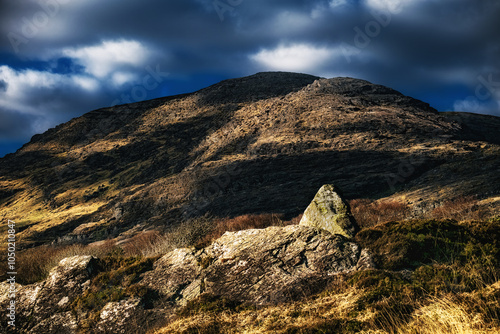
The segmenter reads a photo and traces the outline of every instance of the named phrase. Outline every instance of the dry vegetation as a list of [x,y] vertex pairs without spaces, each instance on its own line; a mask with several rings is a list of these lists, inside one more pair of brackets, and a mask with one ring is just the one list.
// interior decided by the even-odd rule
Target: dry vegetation
[[[73,256],[80,255],[91,255],[100,258],[117,250],[115,244],[109,241],[97,246],[92,246],[76,244],[76,245],[54,247],[45,245],[20,251],[16,253],[16,262],[18,275],[16,277],[16,282],[23,284],[29,284],[43,280],[47,277],[51,269],[57,265],[62,259]],[[4,280],[6,271],[2,265],[2,275],[1,279]]]
[[459,221],[482,220],[489,218],[491,214],[489,208],[485,206],[479,206],[476,198],[472,196],[462,196],[452,200],[446,201],[440,206],[436,207],[431,213],[431,217],[438,219],[454,219]]
[[357,241],[373,251],[378,269],[354,273],[336,277],[325,291],[315,296],[299,301],[282,305],[257,308],[233,302],[220,297],[204,295],[186,305],[178,314],[177,319],[163,328],[152,333],[383,333],[410,333],[414,334],[447,333],[498,333],[500,329],[500,283],[499,278],[500,260],[500,218],[485,221],[463,222],[444,220],[422,219],[381,223],[370,228],[365,228],[357,235]]
[[409,218],[410,210],[407,205],[399,202],[393,201],[378,202],[367,199],[355,199],[350,201],[351,210],[356,220],[361,228],[370,227],[385,221],[404,220]]
[[[296,224],[300,221],[301,215],[289,221],[284,220],[283,215],[277,214],[249,214],[230,218],[215,218],[206,216],[190,220],[173,227],[165,232],[150,230],[142,232],[123,242],[118,242],[110,240],[89,245],[53,246],[45,245],[20,251],[16,256],[20,274],[19,283],[27,284],[42,280],[47,276],[49,271],[62,259],[74,255],[92,255],[101,257],[112,252],[117,252],[127,256],[137,256],[152,257],[164,254],[176,248],[193,246],[201,248],[206,246],[219,237],[227,231],[232,232],[247,229]],[[486,220],[490,217],[487,208],[478,206],[477,201],[472,197],[460,197],[454,200],[446,202],[420,217],[416,217],[408,205],[395,201],[375,201],[367,199],[356,199],[350,201],[351,210],[361,228],[369,228],[381,223],[392,221],[403,221],[417,218],[454,219],[458,221]]]
[[213,241],[221,236],[226,232],[233,232],[248,229],[259,229],[271,226],[284,226],[292,224],[297,224],[300,220],[300,216],[289,221],[284,221],[282,215],[278,214],[260,214],[256,215],[244,215],[228,219],[222,219],[217,221],[212,231],[201,239],[198,245],[203,246],[209,245]]
[[[304,301],[254,310],[243,310],[231,309],[227,303],[212,304],[213,308],[187,316],[182,316],[162,329],[150,332],[155,334],[176,333],[190,334],[207,333],[327,333],[353,333],[390,334],[394,333],[415,334],[443,334],[458,333],[463,334],[498,333],[498,324],[491,325],[483,314],[487,314],[493,310],[498,314],[498,303],[494,306],[487,304],[479,293],[464,297],[457,297],[451,294],[414,300],[415,310],[409,315],[403,310],[398,310],[390,307],[391,297],[382,303],[387,307],[381,310],[368,308],[360,311],[359,303],[369,292],[350,287],[343,291],[329,291]],[[489,290],[489,299],[500,293],[500,286],[496,285]]]
[[389,200],[385,199],[376,201],[368,199],[354,199],[349,202],[352,212],[357,222],[363,228],[373,226],[383,222],[407,220],[412,219],[453,219],[459,221],[486,220],[495,216],[493,209],[485,205],[478,205],[479,201],[474,196],[460,196],[455,199],[444,201],[432,209],[428,209],[423,212],[412,209],[409,205],[396,200]]
[[[400,186],[410,185],[406,199],[431,201],[439,193],[439,200],[466,193],[497,194],[499,145],[496,139],[499,123],[498,119],[467,116],[481,133],[471,137],[463,129],[423,103],[401,95],[390,89],[349,78],[316,81],[316,77],[286,73],[262,73],[254,76],[227,81],[193,94],[107,108],[92,112],[36,137],[19,152],[0,160],[0,216],[16,221],[19,227],[18,240],[22,248],[50,243],[57,237],[66,237],[87,243],[114,237],[139,223],[147,223],[150,228],[166,221],[175,221],[178,208],[200,207],[209,202],[212,214],[237,216],[244,213],[281,212],[292,215],[304,208],[319,186],[329,180],[346,180],[342,186],[347,196],[387,196],[389,192],[386,176],[396,173],[396,195]],[[116,207],[122,210],[121,218],[117,218]],[[478,141],[476,137],[492,139],[488,142]],[[411,163],[413,156],[423,163]],[[85,231],[76,228],[89,223]],[[424,188],[410,184],[426,184]],[[401,166],[410,171],[401,173]]]
[[[49,271],[64,258],[76,255],[92,255],[99,258],[111,255],[120,255],[124,257],[134,257],[138,256],[149,258],[160,256],[174,249],[193,246],[201,248],[209,244],[227,231],[233,232],[246,229],[261,228],[272,226],[282,226],[299,223],[300,216],[289,221],[284,221],[281,214],[260,214],[256,215],[244,215],[232,218],[223,219],[206,216],[189,220],[171,228],[165,232],[150,230],[144,231],[128,239],[119,241],[112,239],[87,245],[80,244],[57,246],[50,246],[44,245],[19,251],[16,255],[16,261],[19,273],[17,277],[19,284],[30,284],[45,279],[48,275]],[[8,271],[2,270],[2,274]],[[6,278],[4,274],[0,278]]]
[[[296,302],[258,308],[222,298],[218,296],[204,295],[186,305],[169,324],[160,329],[150,330],[153,334],[172,333],[383,333],[425,334],[436,333],[500,333],[500,218],[489,217],[487,209],[478,206],[474,198],[458,198],[440,205],[417,219],[409,206],[396,202],[359,199],[350,202],[352,211],[362,228],[356,237],[358,243],[371,250],[378,269],[337,276],[322,293]],[[92,312],[98,317],[98,310],[107,302],[138,295],[147,299],[151,292],[135,284],[135,280],[123,280],[124,273],[137,277],[151,266],[155,259],[174,248],[193,246],[202,248],[227,231],[236,231],[251,228],[263,228],[274,225],[281,226],[298,223],[300,216],[288,222],[279,214],[258,214],[223,219],[205,216],[183,223],[164,232],[150,230],[118,243],[112,240],[91,245],[78,245],[59,247],[42,246],[20,252],[18,259],[21,284],[40,281],[61,258],[77,254],[89,254],[97,256],[109,269],[94,279],[93,290],[80,297],[71,305],[75,310]]]

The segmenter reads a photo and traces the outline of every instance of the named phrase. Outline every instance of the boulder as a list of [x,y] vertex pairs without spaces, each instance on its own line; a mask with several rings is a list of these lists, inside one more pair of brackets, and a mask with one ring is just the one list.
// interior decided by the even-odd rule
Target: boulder
[[305,211],[299,224],[303,226],[308,226],[325,230],[333,234],[337,234],[342,235],[348,238],[353,238],[359,229],[359,228],[355,220],[350,211],[348,204],[344,201],[337,188],[330,184],[327,184],[321,187],[310,204]]
[[55,267],[50,271],[49,276],[41,285],[41,289],[36,297],[36,302],[33,309],[35,316],[44,318],[51,316],[56,312],[60,310],[65,310],[68,305],[78,296],[82,294],[90,284],[90,279],[98,272],[98,260],[91,256],[73,256],[60,261],[58,266]]
[[[204,293],[223,296],[231,300],[258,305],[274,304],[306,296],[321,290],[335,274],[344,273],[354,270],[365,269],[366,255],[358,245],[340,235],[335,235],[320,229],[297,225],[282,227],[271,227],[264,229],[254,229],[235,232],[227,232],[210,246],[201,250],[187,249],[175,250],[162,257],[153,271],[146,273],[142,282],[147,284],[153,289],[161,292],[163,296],[177,304],[182,305]],[[363,265],[359,262],[363,257]]]
[[69,334],[74,334],[78,333],[77,318],[73,313],[69,311],[65,312],[56,313],[53,315],[44,319],[40,319],[40,321],[35,324],[33,328],[28,331],[29,334],[54,333]]
[[[97,259],[91,256],[76,256],[62,259],[59,264],[51,270],[47,279],[41,282],[29,285],[16,284],[16,324],[18,332],[35,333],[77,333],[77,320],[74,314],[68,311],[68,307],[75,298],[83,293],[88,287],[91,279],[98,269]],[[0,285],[0,305],[3,309],[9,301],[6,293],[9,286],[3,281]]]
[[111,302],[106,304],[100,313],[99,322],[97,325],[97,333],[117,333],[123,334],[135,332],[139,332],[137,329],[139,322],[135,319],[139,316],[144,316],[144,312],[141,308],[141,300],[136,298],[130,298],[115,302]]

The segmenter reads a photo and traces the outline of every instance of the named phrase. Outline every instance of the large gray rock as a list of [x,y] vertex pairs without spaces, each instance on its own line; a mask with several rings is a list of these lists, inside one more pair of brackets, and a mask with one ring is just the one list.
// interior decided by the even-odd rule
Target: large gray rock
[[[77,333],[77,319],[74,314],[68,311],[68,307],[75,298],[83,293],[88,287],[91,279],[98,271],[97,259],[90,256],[75,256],[61,260],[59,264],[51,270],[47,279],[42,282],[29,285],[16,285],[16,328],[18,333]],[[8,286],[4,281],[0,285],[0,306],[4,309],[9,300],[5,293]]]
[[312,294],[322,289],[333,275],[366,268],[366,253],[356,244],[339,235],[334,235],[323,230],[297,225],[282,227],[271,227],[264,229],[255,229],[236,232],[227,232],[210,246],[202,250],[188,249],[180,249],[172,251],[158,260],[154,270],[146,273],[142,282],[147,284],[153,289],[158,291],[166,298],[177,304],[182,305],[203,293],[223,296],[232,300],[260,305],[279,303]]
[[[107,303],[100,312],[98,319],[92,318],[92,314],[86,310],[75,312],[71,305],[74,300],[85,293],[90,287],[92,279],[104,268],[99,264],[99,260],[91,256],[76,256],[62,259],[58,265],[51,270],[48,276],[44,281],[28,285],[16,284],[16,332],[32,334],[58,333],[63,334],[90,333],[145,333],[147,330],[139,330],[143,324],[147,314],[153,319],[157,316],[153,310],[145,310],[137,298],[129,298],[116,302]],[[5,310],[10,301],[8,294],[10,286],[7,282],[0,282],[0,307]],[[0,327],[0,333],[11,333],[5,328]],[[89,323],[94,327],[88,328]]]
[[353,238],[359,229],[359,228],[352,215],[349,206],[342,198],[338,190],[332,184],[328,184],[321,187],[310,204],[305,211],[299,224],[305,226],[323,229],[333,234],[337,234],[342,235],[348,238]]

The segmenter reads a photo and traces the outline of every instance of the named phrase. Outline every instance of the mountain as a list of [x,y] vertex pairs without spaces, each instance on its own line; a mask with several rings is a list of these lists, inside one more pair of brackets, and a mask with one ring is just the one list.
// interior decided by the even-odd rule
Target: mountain
[[476,196],[480,203],[500,211],[500,119],[496,117],[462,113],[440,113],[425,103],[383,86],[352,78],[326,79],[304,74],[267,72],[242,78],[226,80],[196,92],[96,110],[35,136],[17,152],[0,159],[0,217],[17,221],[19,243],[24,246],[61,242],[92,242],[153,227],[160,228],[209,213],[214,216],[227,217],[253,213],[281,213],[290,218],[302,213],[323,183],[333,183],[339,186],[347,198],[396,199],[422,211],[459,196]]

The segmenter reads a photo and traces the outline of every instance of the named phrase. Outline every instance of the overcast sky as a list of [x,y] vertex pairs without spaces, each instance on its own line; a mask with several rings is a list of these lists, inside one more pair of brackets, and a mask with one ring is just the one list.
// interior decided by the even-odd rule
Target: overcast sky
[[186,0],[0,0],[0,156],[16,150],[33,135],[91,110],[108,106],[193,91],[225,79],[274,70],[300,72],[326,77],[350,76],[385,85],[427,102],[440,111],[465,111],[500,115],[500,1],[495,0]]

